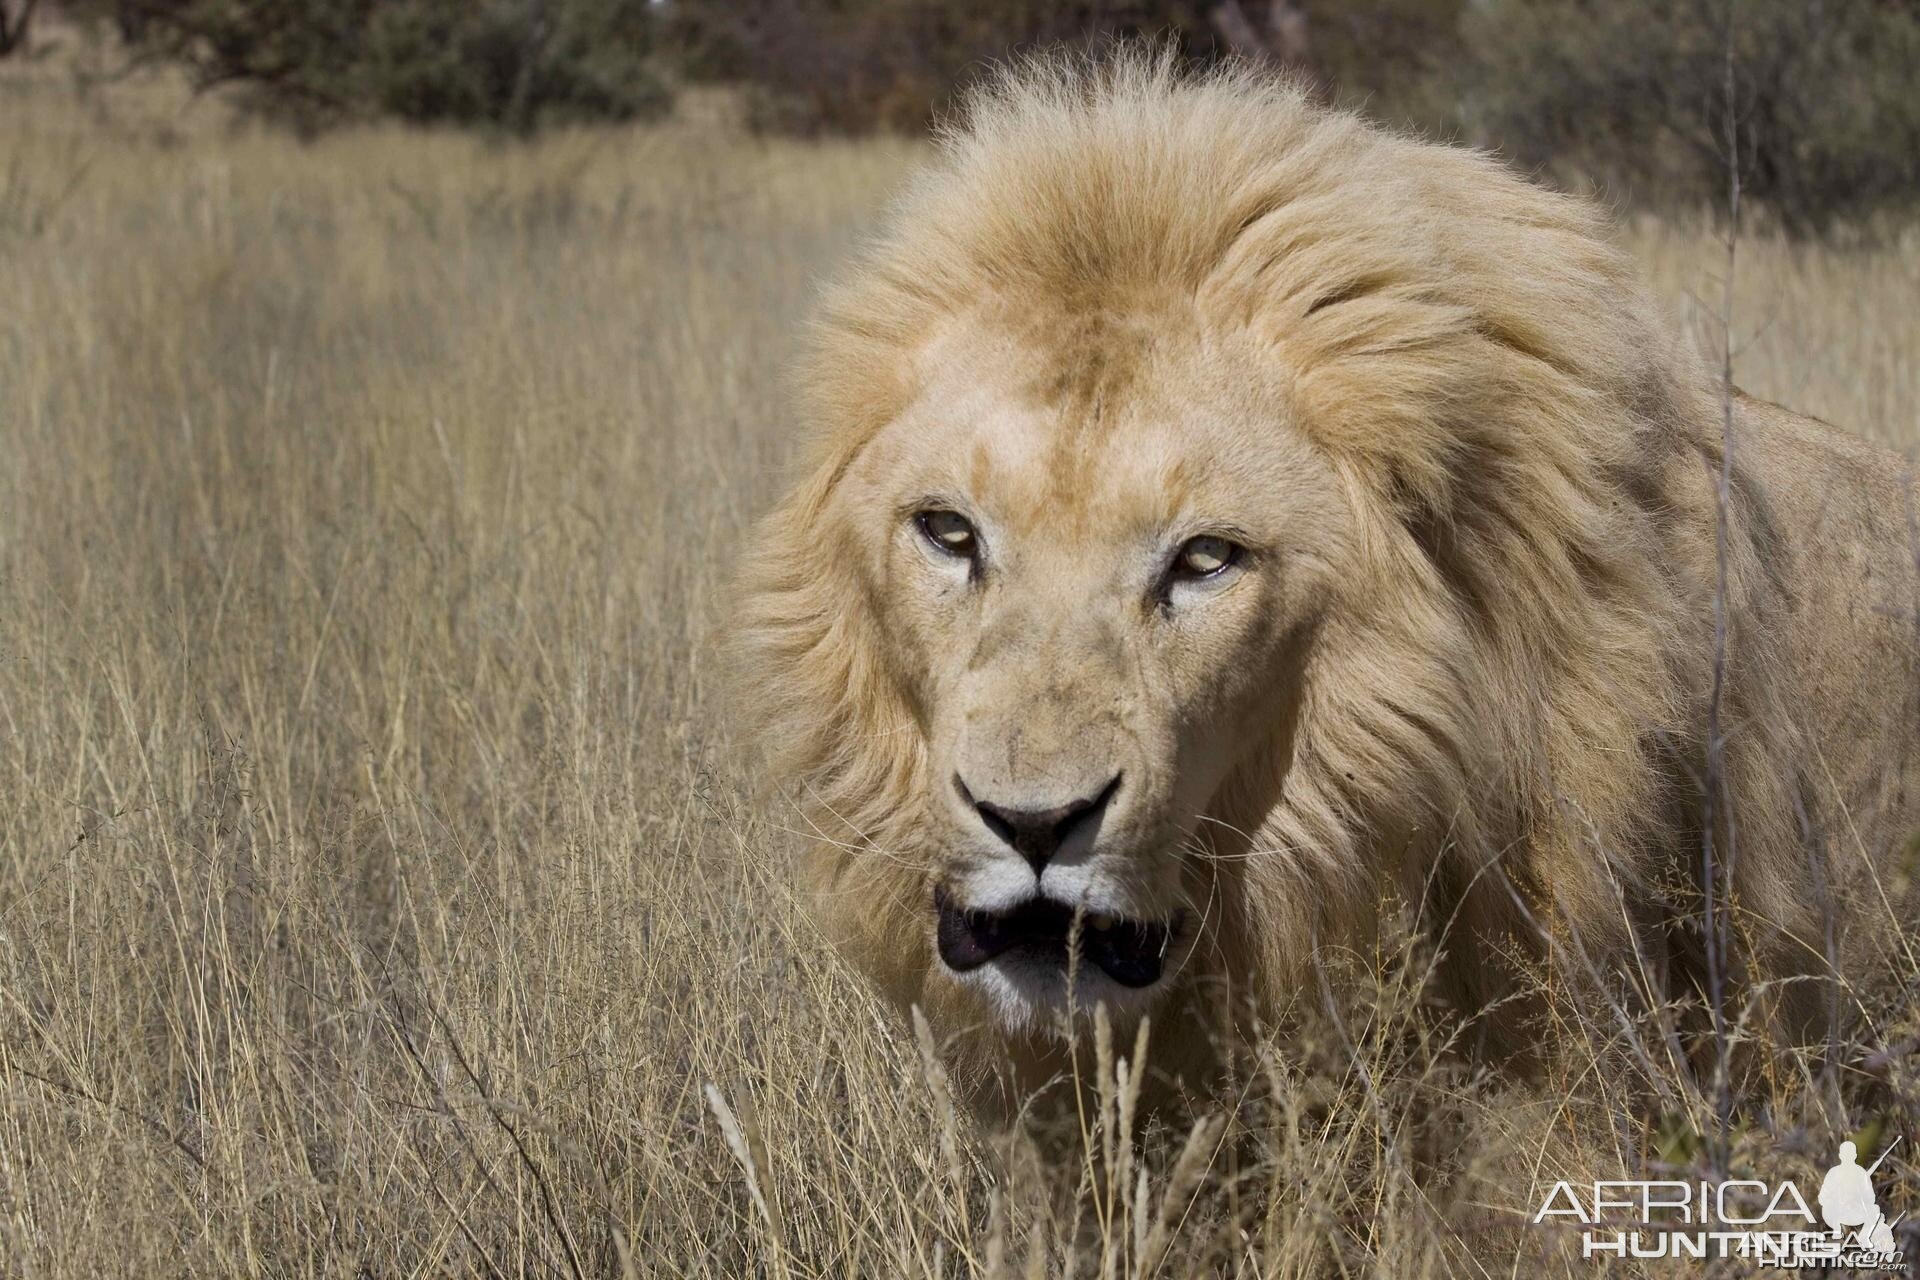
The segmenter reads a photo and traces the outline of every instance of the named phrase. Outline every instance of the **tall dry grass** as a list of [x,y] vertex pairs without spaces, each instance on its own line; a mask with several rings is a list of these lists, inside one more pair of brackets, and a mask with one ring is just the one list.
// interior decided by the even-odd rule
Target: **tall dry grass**
[[[1547,1183],[1691,1161],[1704,1112],[1682,1082],[1600,1073],[1625,1035],[1599,1014],[1539,1089],[1470,1076],[1419,1009],[1417,948],[1357,959],[1356,996],[1309,1040],[1252,1052],[1224,1110],[1162,1131],[1131,1110],[1132,1046],[1096,1036],[1080,1095],[1090,1154],[1048,1174],[1028,1146],[979,1134],[956,1109],[928,1044],[829,956],[785,894],[786,815],[747,804],[711,696],[716,595],[792,444],[780,375],[810,294],[916,157],[906,145],[763,144],[705,125],[559,135],[532,147],[376,130],[297,147],[154,95],[80,98],[32,67],[1,80],[0,171],[0,1269],[27,1277],[129,1274],[811,1276],[1592,1274],[1562,1234],[1525,1224]],[[1846,251],[1757,241],[1742,255],[1740,370],[1751,389],[1895,442],[1920,442],[1920,263],[1912,243]],[[1742,1123],[1740,1159],[1816,1177],[1838,1132],[1914,1130],[1915,1079],[1901,1061],[1883,1082],[1784,1088]],[[1717,297],[1711,237],[1649,225],[1633,235],[1666,292]],[[1910,1140],[1890,1164],[1910,1210],[1920,1189]],[[1867,1031],[1891,1044],[1916,1018],[1912,1001]]]

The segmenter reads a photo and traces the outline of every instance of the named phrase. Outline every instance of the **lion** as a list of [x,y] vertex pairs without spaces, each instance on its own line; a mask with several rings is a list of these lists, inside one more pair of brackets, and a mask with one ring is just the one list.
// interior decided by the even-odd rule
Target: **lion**
[[914,1004],[977,1065],[1037,1081],[1087,1011],[1163,1026],[1220,983],[1258,1014],[1312,989],[1316,953],[1375,939],[1388,903],[1418,904],[1447,1001],[1505,1060],[1524,1061],[1549,1025],[1517,991],[1532,961],[1577,954],[1581,972],[1700,1003],[1710,986],[1763,995],[1771,1030],[1811,1042],[1833,1018],[1835,984],[1885,964],[1916,904],[1901,849],[1912,834],[1920,708],[1920,584],[1911,469],[1893,452],[1728,389],[1651,298],[1599,208],[1517,176],[1489,156],[1390,133],[1252,69],[1191,73],[1139,54],[1099,64],[1028,63],[977,92],[863,255],[823,300],[799,380],[803,438],[797,480],[747,541],[734,640],[771,775],[791,785],[810,832],[797,879],[828,936],[901,1005]]

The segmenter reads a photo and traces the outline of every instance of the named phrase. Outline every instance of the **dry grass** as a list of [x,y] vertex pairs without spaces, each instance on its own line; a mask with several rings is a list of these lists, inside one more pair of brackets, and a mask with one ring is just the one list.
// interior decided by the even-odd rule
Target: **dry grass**
[[[906,146],[762,145],[699,126],[558,136],[531,148],[394,132],[360,132],[304,148],[189,116],[75,103],[46,73],[12,71],[0,91],[0,649],[0,1267],[12,1274],[1285,1275],[1593,1274],[1556,1234],[1523,1225],[1547,1181],[1686,1159],[1701,1112],[1672,1073],[1661,1087],[1597,1076],[1597,1047],[1537,1091],[1466,1078],[1431,1041],[1403,966],[1388,962],[1320,1041],[1256,1053],[1227,1123],[1121,1141],[1137,1124],[1111,1071],[1085,1086],[1094,1157],[1049,1192],[1022,1147],[1001,1151],[955,1115],[914,1034],[825,953],[783,892],[784,814],[747,807],[713,710],[710,640],[717,586],[790,446],[779,376],[810,293],[914,158]],[[1753,390],[1893,441],[1920,441],[1920,259],[1911,246],[1851,251],[1755,242],[1743,258],[1744,378]],[[1878,1090],[1793,1090],[1743,1129],[1742,1157],[1817,1174],[1835,1133],[1881,1119],[1914,1133],[1915,1083],[1900,1067]],[[1646,227],[1634,234],[1665,290],[1717,298],[1708,236]],[[1919,1192],[1911,1140],[1895,1159],[1908,1210]]]

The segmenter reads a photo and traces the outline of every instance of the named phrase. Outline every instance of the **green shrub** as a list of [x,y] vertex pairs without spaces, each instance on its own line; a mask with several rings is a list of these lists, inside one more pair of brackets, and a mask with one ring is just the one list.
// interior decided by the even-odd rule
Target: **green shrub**
[[641,119],[666,109],[670,95],[659,71],[739,86],[759,127],[787,133],[848,133],[925,129],[968,83],[1011,55],[1042,47],[1095,48],[1117,39],[1163,40],[1200,65],[1236,54],[1282,65],[1328,99],[1361,104],[1373,116],[1496,149],[1520,165],[1574,184],[1594,183],[1619,203],[1651,208],[1724,207],[1731,161],[1747,199],[1796,234],[1869,221],[1920,198],[1920,0],[69,0],[65,11],[112,20],[133,49],[185,62],[202,85],[237,83],[254,106],[306,129],[374,115],[525,130],[563,119]]
[[647,0],[104,0],[89,11],[115,21],[137,50],[183,61],[202,85],[239,84],[252,106],[309,129],[356,118],[389,116],[413,122],[483,124],[524,131],[544,123],[581,118],[628,119],[656,114],[668,105],[668,94],[653,65],[657,17]]
[[1460,31],[1467,54],[1449,73],[1464,131],[1527,166],[1583,174],[1626,202],[1642,206],[1725,206],[1731,156],[1737,152],[1743,198],[1760,202],[1791,232],[1818,231],[1920,196],[1920,96],[1913,79],[1920,66],[1920,10],[1909,0],[1678,0],[1484,0],[1468,9]]

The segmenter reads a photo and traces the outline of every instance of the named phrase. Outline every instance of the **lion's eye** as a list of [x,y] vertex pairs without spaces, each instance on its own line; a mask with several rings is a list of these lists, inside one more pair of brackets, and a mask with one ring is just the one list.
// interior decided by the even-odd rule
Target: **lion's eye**
[[1211,536],[1201,536],[1190,539],[1184,543],[1175,557],[1174,570],[1178,576],[1186,578],[1205,578],[1217,575],[1236,563],[1242,552],[1242,547],[1223,538]]
[[978,551],[977,537],[974,528],[964,517],[950,510],[930,510],[919,513],[916,519],[922,533],[929,543],[942,552],[960,558],[972,559]]

